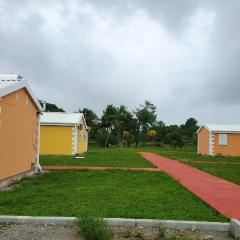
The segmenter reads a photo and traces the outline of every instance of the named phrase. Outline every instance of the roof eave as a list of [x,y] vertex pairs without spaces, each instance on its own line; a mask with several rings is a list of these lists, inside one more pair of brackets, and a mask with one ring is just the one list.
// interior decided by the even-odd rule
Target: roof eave
[[44,122],[40,122],[40,125],[47,126],[75,126],[79,124],[76,123],[52,123]]
[[40,112],[44,111],[43,110],[38,100],[33,93],[30,87],[26,81],[24,80],[20,80],[22,81],[17,82],[14,84],[8,86],[4,88],[0,89],[0,97],[2,97],[12,93],[19,90],[23,88],[26,88],[29,94],[36,105],[39,111]]
[[224,133],[222,134],[226,133],[227,135],[227,133],[238,134],[240,133],[240,131],[224,131],[220,130],[211,131],[214,133]]

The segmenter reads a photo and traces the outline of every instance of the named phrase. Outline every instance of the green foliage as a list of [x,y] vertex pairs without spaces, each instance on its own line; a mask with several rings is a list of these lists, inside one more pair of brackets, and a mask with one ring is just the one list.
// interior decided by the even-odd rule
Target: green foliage
[[[123,131],[127,131],[131,132],[134,131],[134,125],[133,127],[134,122],[132,113],[127,110],[126,106],[122,105],[120,107],[116,107],[112,104],[107,106],[103,113],[101,120],[101,125],[103,129],[104,129],[106,133],[104,146],[106,147],[113,142],[114,142],[113,138],[115,138],[115,141],[116,145],[122,146],[125,140],[123,135]],[[98,138],[98,142],[101,142],[101,146],[103,141],[99,141],[100,139]]]
[[106,222],[101,218],[96,218],[89,216],[85,216],[81,217],[78,217],[76,223],[77,226],[80,234],[87,240],[109,240],[113,239],[113,234],[110,228]]
[[82,108],[84,109],[79,109],[78,111],[79,113],[83,113],[86,121],[87,127],[88,125],[91,129],[95,127],[96,127],[99,121],[98,117],[94,111],[88,108]]
[[123,234],[123,237],[127,239],[129,238],[130,239],[134,238],[134,239],[136,238],[141,239],[145,239],[143,234],[140,232],[131,231],[131,229],[127,229]]
[[138,121],[139,126],[140,138],[144,146],[145,143],[148,129],[152,127],[152,126],[156,121],[157,117],[156,110],[156,106],[149,101],[145,101],[144,104],[137,108],[135,112],[136,117]]
[[[46,107],[45,112],[66,112],[61,108],[60,108],[55,104],[50,103],[46,102]],[[39,100],[39,102],[43,108],[44,102],[43,100]]]
[[[100,119],[97,116],[93,111],[87,108],[78,111],[84,113],[87,123],[91,130],[89,136],[89,140],[95,142],[98,146],[107,147],[114,145],[122,147],[123,146],[132,146],[133,144],[136,146],[148,146],[150,141],[152,146],[160,146],[167,145],[176,148],[188,145],[192,146],[196,146],[197,140],[197,135],[196,133],[198,128],[196,119],[190,118],[183,124],[179,126],[175,125],[166,126],[162,121],[157,120],[156,106],[147,100],[133,111],[129,111],[126,106],[122,105],[118,107],[111,104],[105,108]],[[124,135],[124,132],[129,132],[128,136]],[[154,135],[150,134],[154,131]]]
[[161,239],[165,239],[167,234],[166,231],[165,227],[164,227],[160,224],[158,227],[158,237]]
[[180,132],[176,131],[170,131],[172,132],[168,133],[164,140],[164,143],[169,145],[173,147],[182,147],[184,146],[184,142],[183,137]]
[[158,228],[158,239],[165,240],[196,240],[198,239],[195,235],[188,232],[186,233],[183,232],[179,233],[171,233],[173,234],[168,233],[165,227],[161,225],[159,225]]
[[197,135],[196,133],[199,127],[197,124],[197,120],[193,118],[189,118],[184,125],[181,125],[180,128],[182,131],[184,139],[185,137],[185,142],[189,144],[195,145],[197,142]]

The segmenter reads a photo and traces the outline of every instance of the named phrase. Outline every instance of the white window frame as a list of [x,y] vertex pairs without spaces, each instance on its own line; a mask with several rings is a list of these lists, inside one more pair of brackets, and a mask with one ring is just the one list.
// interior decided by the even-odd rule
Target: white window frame
[[221,133],[223,134],[219,134],[219,145],[222,146],[227,146],[228,144],[228,134],[224,133],[225,134]]

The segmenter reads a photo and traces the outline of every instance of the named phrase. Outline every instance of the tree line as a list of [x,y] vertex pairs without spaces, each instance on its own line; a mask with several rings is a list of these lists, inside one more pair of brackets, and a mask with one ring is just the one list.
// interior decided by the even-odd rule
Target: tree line
[[[173,147],[196,146],[197,140],[196,132],[198,128],[198,123],[196,119],[192,118],[187,119],[185,123],[181,125],[171,125],[167,126],[163,121],[158,120],[157,116],[156,107],[152,102],[146,100],[143,104],[139,105],[135,110],[131,111],[124,105],[116,106],[112,104],[107,105],[103,112],[101,117],[98,117],[94,111],[88,108],[79,109],[77,112],[83,113],[85,117],[87,124],[90,128],[89,143],[98,145],[102,147],[109,147],[110,145],[121,146],[165,146],[165,145]],[[46,111],[52,112],[55,111],[65,111],[53,104],[46,103]]]

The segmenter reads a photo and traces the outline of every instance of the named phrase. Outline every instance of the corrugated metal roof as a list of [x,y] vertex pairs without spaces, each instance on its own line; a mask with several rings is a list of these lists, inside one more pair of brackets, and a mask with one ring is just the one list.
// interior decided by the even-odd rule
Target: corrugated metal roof
[[27,89],[27,90],[35,103],[40,111],[42,111],[42,108],[38,101],[38,100],[33,93],[26,80],[24,80],[22,76],[17,74],[0,74],[0,97],[2,97],[18,90],[23,88]]
[[20,75],[14,74],[0,74],[0,88],[5,88],[18,83],[22,80],[22,77]]
[[236,124],[237,125],[229,124],[207,124],[203,125],[200,129],[203,127],[204,127],[208,130],[214,132],[240,132],[240,125]]
[[21,81],[23,78],[21,75],[17,74],[0,74],[0,80],[9,81]]
[[84,116],[82,113],[71,113],[53,112],[43,112],[40,118],[40,121],[42,125],[74,125],[79,124],[81,120]]

